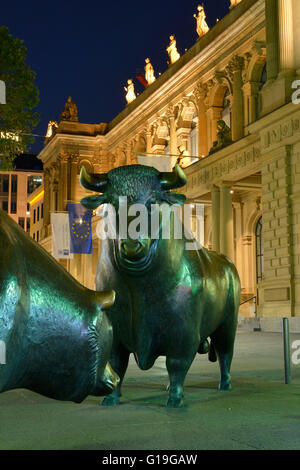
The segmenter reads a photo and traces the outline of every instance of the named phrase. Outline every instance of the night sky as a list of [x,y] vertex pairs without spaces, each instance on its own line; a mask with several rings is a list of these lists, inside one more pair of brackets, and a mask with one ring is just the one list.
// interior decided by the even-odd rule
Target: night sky
[[[211,27],[229,11],[230,0],[183,0],[179,1],[163,0],[153,0],[149,2],[133,0],[129,2],[121,1],[99,1],[33,0],[6,0],[0,5],[1,24],[8,26],[11,34],[23,40],[28,50],[27,61],[37,75],[36,83],[40,91],[40,104],[37,110],[40,114],[41,122],[34,132],[45,135],[48,121],[52,119],[57,121],[69,94],[77,104],[80,122],[91,123],[108,122],[126,106],[124,87],[128,78],[134,78],[136,93],[142,93],[143,87],[135,77],[137,73],[144,71],[145,58],[150,57],[156,75],[164,72],[167,68],[168,55],[165,49],[168,45],[170,33],[175,35],[178,49],[181,54],[193,45],[197,39],[196,24],[193,14],[197,12],[197,5],[203,2],[207,16],[207,23]],[[31,151],[38,153],[43,148],[43,139],[38,137]]]

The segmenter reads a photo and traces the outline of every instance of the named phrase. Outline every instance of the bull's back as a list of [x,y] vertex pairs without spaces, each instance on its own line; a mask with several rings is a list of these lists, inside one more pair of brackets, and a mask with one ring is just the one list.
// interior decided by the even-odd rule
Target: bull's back
[[188,263],[190,267],[190,274],[193,279],[201,278],[201,288],[196,293],[194,307],[196,316],[200,315],[199,321],[200,335],[202,339],[207,337],[229,319],[235,323],[237,316],[240,298],[240,282],[238,274],[234,264],[226,257],[215,252],[201,248],[200,250],[190,251],[186,252],[184,256],[188,257]]
[[[96,373],[105,366],[108,359],[107,343],[110,349],[111,335],[107,332],[105,314],[101,313],[99,297],[101,295],[82,286],[51,256],[39,245],[30,238],[16,223],[0,210],[0,323],[1,339],[7,343],[7,357],[6,364],[0,367],[0,391],[21,387],[30,389],[53,398],[62,399],[79,400],[87,395]],[[97,326],[92,325],[98,319]],[[89,327],[93,326],[92,335]]]

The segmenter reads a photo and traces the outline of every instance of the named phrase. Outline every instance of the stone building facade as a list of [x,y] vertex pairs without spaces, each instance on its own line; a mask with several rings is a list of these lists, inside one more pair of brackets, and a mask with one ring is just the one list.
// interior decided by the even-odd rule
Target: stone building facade
[[[244,0],[233,2],[229,13],[202,37],[152,84],[109,123],[91,125],[62,120],[38,157],[44,162],[45,176],[44,224],[41,244],[51,252],[50,211],[65,211],[67,200],[78,201],[87,193],[79,186],[79,172],[82,165],[92,172],[105,172],[117,166],[137,163],[137,157],[141,152],[152,155],[169,154],[177,158],[179,145],[184,147],[190,156],[191,165],[186,168],[188,183],[184,190],[189,202],[204,204],[204,243],[207,248],[223,253],[233,259],[241,277],[243,299],[258,297],[258,316],[265,317],[300,316],[300,176],[300,107],[292,103],[293,85],[300,75],[300,49],[295,46],[300,32],[300,4],[298,0]],[[94,255],[75,255],[73,260],[64,261],[66,268],[80,281],[89,287],[93,286],[100,244],[95,232],[98,217],[93,217]],[[213,147],[219,141],[218,124],[224,120],[230,129],[232,143]]]

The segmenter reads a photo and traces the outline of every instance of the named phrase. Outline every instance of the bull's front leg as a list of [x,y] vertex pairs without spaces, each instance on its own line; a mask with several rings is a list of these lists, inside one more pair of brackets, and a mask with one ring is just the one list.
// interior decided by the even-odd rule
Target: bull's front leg
[[167,403],[167,407],[174,407],[172,408],[180,407],[183,403],[183,386],[186,375],[188,371],[195,356],[195,354],[191,357],[187,358],[175,359],[167,356],[166,362],[166,366],[168,371],[170,383],[168,388],[169,392],[169,397]]
[[105,397],[102,402],[102,406],[113,406],[119,404],[119,398],[121,395],[121,388],[124,376],[126,372],[128,366],[129,356],[129,352],[119,343],[118,345],[114,343],[113,346],[110,361],[109,361],[111,365],[114,370],[118,375],[120,379],[118,385],[114,391],[110,394]]

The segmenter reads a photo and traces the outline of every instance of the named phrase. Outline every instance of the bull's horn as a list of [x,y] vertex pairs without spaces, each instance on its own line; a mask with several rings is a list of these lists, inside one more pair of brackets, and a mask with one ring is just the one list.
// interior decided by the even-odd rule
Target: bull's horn
[[100,192],[104,194],[107,183],[107,174],[88,174],[84,166],[81,167],[80,178],[80,184],[86,189],[87,189]]
[[176,164],[172,172],[164,172],[160,173],[160,176],[161,186],[163,190],[169,190],[178,188],[184,186],[187,182],[187,178],[184,172],[181,167],[177,164]]

